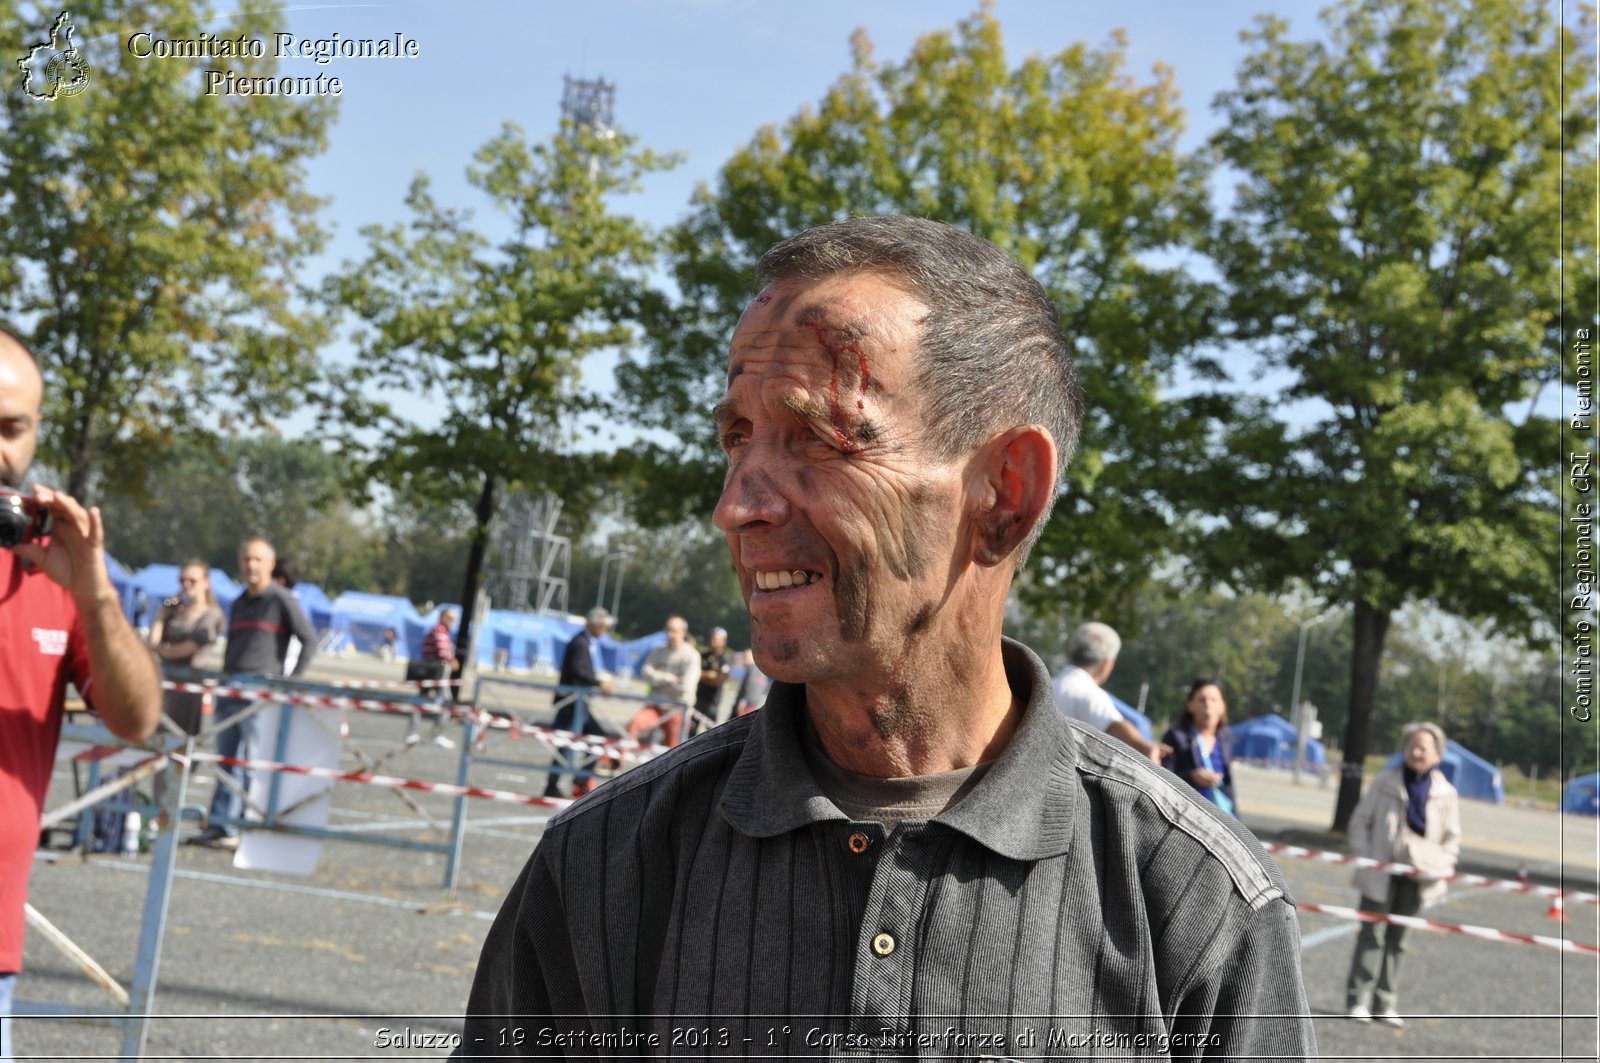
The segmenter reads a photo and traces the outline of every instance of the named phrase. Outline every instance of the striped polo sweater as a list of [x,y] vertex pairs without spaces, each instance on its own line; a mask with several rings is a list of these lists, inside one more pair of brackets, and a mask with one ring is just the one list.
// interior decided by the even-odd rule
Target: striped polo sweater
[[774,682],[765,709],[721,726],[599,788],[552,820],[493,924],[476,971],[458,1056],[914,1058],[1306,1059],[1316,1053],[1300,974],[1298,929],[1282,876],[1247,830],[1128,748],[1065,719],[1055,706],[1046,669],[1029,649],[1007,639],[1003,650],[1009,683],[1026,708],[1013,741],[968,795],[932,820],[906,820],[887,836],[876,822],[852,821],[824,796],[805,764],[797,729],[805,688]]

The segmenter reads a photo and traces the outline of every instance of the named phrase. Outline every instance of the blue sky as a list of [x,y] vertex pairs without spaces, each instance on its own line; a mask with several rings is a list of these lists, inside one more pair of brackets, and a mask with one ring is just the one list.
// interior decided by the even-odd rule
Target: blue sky
[[[308,281],[363,255],[362,226],[402,220],[406,189],[419,170],[430,174],[440,203],[475,209],[479,228],[498,236],[501,219],[465,182],[464,170],[473,152],[511,120],[540,140],[557,127],[564,75],[604,77],[616,84],[615,122],[647,146],[685,155],[683,166],[651,177],[641,194],[619,200],[617,207],[659,228],[680,219],[698,182],[712,181],[725,160],[764,124],[781,123],[818,98],[850,65],[850,34],[864,27],[881,61],[902,60],[919,35],[953,27],[976,10],[979,0],[816,0],[800,4],[752,0],[455,0],[367,0],[356,3],[268,4],[270,32],[306,38],[404,38],[416,41],[416,58],[335,58],[324,66],[300,58],[281,61],[280,74],[337,76],[344,87],[327,151],[308,164],[308,188],[330,200],[321,217],[334,236],[327,251],[310,265]],[[1195,147],[1215,128],[1210,102],[1231,84],[1245,51],[1239,34],[1267,11],[1287,18],[1297,39],[1319,35],[1318,4],[1305,0],[1222,0],[1204,6],[1169,0],[1128,0],[1115,6],[1074,0],[995,0],[1011,65],[1030,54],[1052,54],[1081,41],[1104,47],[1118,28],[1126,32],[1127,71],[1145,82],[1156,63],[1172,67],[1190,123],[1186,146]],[[144,28],[157,37],[182,38],[220,29],[227,15],[245,4],[219,3],[219,18],[210,25],[78,26],[80,34],[127,36]],[[584,374],[589,388],[610,392],[617,356],[593,357]],[[404,397],[403,412],[426,424],[440,404]],[[312,417],[293,416],[280,426],[291,436],[312,431]],[[227,68],[227,59],[165,59],[205,68]],[[352,348],[340,341],[328,353],[335,362],[348,358]],[[598,445],[632,437],[625,425]]]
[[[616,122],[650,147],[687,156],[682,167],[652,177],[642,193],[618,204],[652,225],[666,226],[683,215],[696,183],[711,180],[725,160],[764,124],[782,122],[821,95],[849,67],[849,35],[864,26],[881,60],[898,60],[924,32],[953,27],[977,8],[976,0],[885,0],[873,4],[822,0],[801,5],[741,0],[597,0],[562,2],[376,0],[357,4],[281,5],[273,29],[306,37],[376,38],[401,34],[416,40],[420,55],[412,59],[335,59],[324,67],[302,60],[284,62],[282,73],[337,75],[342,81],[341,111],[327,151],[309,165],[310,189],[332,199],[324,215],[335,236],[316,272],[362,255],[361,226],[403,218],[404,192],[417,171],[429,172],[442,203],[482,207],[462,176],[470,154],[510,119],[538,139],[556,128],[564,74],[606,78],[616,83]],[[1317,35],[1316,3],[1233,0],[1205,5],[1149,0],[1112,5],[1036,0],[999,0],[994,6],[1013,63],[1028,54],[1051,54],[1079,41],[1104,46],[1119,26],[1127,32],[1128,69],[1143,81],[1157,62],[1173,67],[1190,123],[1189,144],[1197,144],[1215,127],[1209,105],[1217,92],[1230,86],[1244,50],[1238,34],[1268,10],[1289,19],[1296,36]],[[615,357],[594,358],[585,375],[591,387],[608,391]],[[310,429],[310,419],[295,417],[283,426],[292,435]],[[478,222],[492,233],[498,218],[481,209]],[[421,403],[408,413],[428,420]]]
[[[583,0],[559,3],[464,0],[452,4],[383,0],[357,5],[285,5],[281,17],[286,31],[309,36],[375,37],[400,32],[417,39],[422,55],[410,60],[336,60],[325,68],[343,79],[342,113],[328,152],[311,166],[312,186],[334,198],[330,215],[340,233],[335,253],[355,254],[359,225],[397,217],[406,186],[418,169],[432,173],[442,196],[461,191],[464,162],[509,119],[540,137],[557,124],[563,74],[603,76],[617,83],[616,121],[651,147],[686,153],[686,165],[652,180],[645,193],[629,202],[632,213],[660,225],[680,216],[696,182],[712,178],[725,159],[764,123],[780,122],[819,96],[849,65],[848,37],[857,26],[866,28],[880,58],[898,59],[922,33],[953,26],[976,8],[976,0],[774,3],[755,0]],[[1114,5],[1057,0],[999,0],[994,7],[1012,57],[1057,51],[1080,40],[1103,45],[1118,26],[1127,31],[1129,68],[1144,78],[1158,61],[1173,66],[1189,114],[1192,144],[1214,128],[1209,105],[1217,92],[1230,85],[1243,50],[1237,35],[1268,9],[1289,19],[1298,36],[1315,35],[1317,3],[1237,0],[1201,5],[1164,0],[1135,0]]]

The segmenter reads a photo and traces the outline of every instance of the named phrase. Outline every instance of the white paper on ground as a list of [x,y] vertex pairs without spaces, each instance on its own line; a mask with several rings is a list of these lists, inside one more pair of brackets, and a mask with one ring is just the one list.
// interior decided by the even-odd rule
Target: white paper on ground
[[[278,779],[278,809],[300,806],[288,814],[278,816],[280,823],[324,829],[328,823],[334,780],[283,772],[253,771],[250,786],[251,801],[266,809],[272,780]],[[245,828],[234,858],[234,867],[309,876],[314,873],[324,843],[322,838]],[[343,709],[296,707],[289,714],[290,725],[283,762],[294,765],[339,770]],[[256,725],[257,746],[247,754],[251,759],[274,760],[281,712],[275,708],[262,711]]]

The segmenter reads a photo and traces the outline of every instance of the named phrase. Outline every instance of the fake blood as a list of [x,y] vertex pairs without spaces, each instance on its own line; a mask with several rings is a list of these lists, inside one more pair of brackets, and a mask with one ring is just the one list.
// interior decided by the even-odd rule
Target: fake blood
[[806,323],[814,332],[820,345],[830,353],[832,360],[828,411],[830,422],[835,432],[838,445],[845,454],[859,453],[862,449],[852,436],[850,423],[841,400],[840,369],[843,355],[855,355],[859,374],[859,385],[856,405],[858,410],[865,410],[864,399],[870,379],[868,362],[857,343],[839,343],[831,341],[830,330],[817,323]]

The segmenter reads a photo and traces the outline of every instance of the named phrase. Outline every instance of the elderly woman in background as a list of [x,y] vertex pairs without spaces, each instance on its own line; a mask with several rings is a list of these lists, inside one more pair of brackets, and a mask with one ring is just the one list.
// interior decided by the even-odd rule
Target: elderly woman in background
[[1231,739],[1227,727],[1227,708],[1220,683],[1212,678],[1202,677],[1194,680],[1187,695],[1183,718],[1166,732],[1161,741],[1172,750],[1162,761],[1162,766],[1190,784],[1206,799],[1230,815],[1237,817],[1230,758]]
[[[1444,732],[1434,723],[1412,723],[1402,733],[1403,763],[1380,774],[1362,796],[1349,824],[1350,851],[1357,856],[1412,865],[1424,874],[1418,878],[1365,868],[1355,871],[1355,883],[1361,894],[1359,906],[1364,911],[1410,916],[1442,899],[1446,891],[1444,878],[1454,874],[1460,847],[1461,827],[1457,792],[1439,768],[1446,744]],[[1406,927],[1364,921],[1358,934],[1347,982],[1348,1018],[1400,1027],[1405,1023],[1397,1010],[1398,972]]]
[[[190,560],[180,569],[180,595],[164,603],[149,632],[148,641],[166,666],[190,667],[196,655],[220,636],[227,622],[213,594],[207,564],[198,560]],[[200,730],[203,694],[168,690],[164,697],[165,714],[187,734],[194,735]]]

